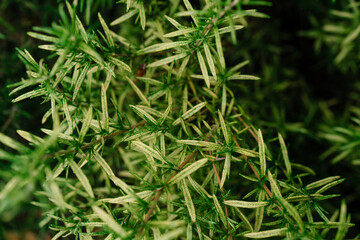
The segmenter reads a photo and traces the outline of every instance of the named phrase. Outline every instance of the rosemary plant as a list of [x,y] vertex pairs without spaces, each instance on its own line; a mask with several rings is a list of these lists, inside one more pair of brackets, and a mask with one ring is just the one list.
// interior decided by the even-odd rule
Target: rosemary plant
[[345,72],[357,72],[357,61],[360,59],[357,53],[359,49],[358,46],[360,30],[359,24],[360,12],[359,2],[353,0],[339,1],[337,8],[334,6],[322,20],[318,19],[314,16],[312,17],[311,21],[315,29],[305,32],[304,34],[315,39],[315,49],[318,53],[321,49],[322,45],[325,45],[335,56],[334,61],[338,68]]
[[[251,7],[270,4],[266,1],[199,1],[195,7],[189,0],[171,0],[171,7],[167,1],[154,0],[144,1],[127,0],[119,2],[125,13],[109,23],[101,13],[97,14],[99,29],[87,29],[77,11],[84,1],[67,2],[59,9],[61,20],[50,27],[36,27],[29,35],[44,42],[39,48],[46,50],[53,59],[36,61],[27,50],[18,50],[21,59],[27,67],[27,78],[11,86],[15,102],[41,97],[49,109],[43,116],[42,123],[50,123],[49,128],[42,128],[42,137],[19,129],[17,133],[29,143],[23,144],[1,133],[0,140],[4,147],[0,152],[0,158],[10,166],[0,193],[0,216],[5,218],[8,210],[20,202],[30,197],[35,199],[32,203],[42,209],[43,218],[39,224],[54,231],[54,240],[59,238],[92,239],[262,239],[273,237],[292,239],[344,239],[351,224],[344,200],[339,210],[329,213],[322,206],[322,201],[339,196],[328,190],[345,180],[336,175],[316,180],[312,169],[290,160],[285,142],[281,134],[272,139],[252,125],[241,102],[236,98],[237,88],[249,85],[260,77],[249,75],[243,70],[248,61],[240,58],[235,66],[227,66],[224,48],[236,48],[236,32],[245,28],[249,17],[269,17]],[[280,146],[280,153],[269,151],[273,145]],[[92,19],[85,14],[86,24]]]

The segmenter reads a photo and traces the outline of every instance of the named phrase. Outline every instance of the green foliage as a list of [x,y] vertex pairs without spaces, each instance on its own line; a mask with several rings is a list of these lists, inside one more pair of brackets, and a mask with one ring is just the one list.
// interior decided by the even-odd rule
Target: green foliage
[[305,32],[305,35],[315,38],[315,49],[319,52],[322,45],[326,45],[336,56],[334,61],[339,68],[345,72],[348,71],[357,71],[357,62],[359,59],[358,53],[359,49],[358,46],[360,30],[359,24],[360,12],[359,4],[354,0],[340,1],[338,9],[331,9],[326,17],[319,22],[319,19],[313,16],[311,20],[316,28],[313,30]]
[[241,99],[237,98],[237,89],[250,87],[261,78],[243,73],[242,68],[249,62],[244,59],[236,59],[235,65],[230,65],[225,51],[237,44],[236,31],[245,31],[251,17],[264,18],[268,16],[251,7],[271,5],[265,1],[203,1],[196,7],[189,1],[173,0],[171,9],[162,1],[120,1],[116,7],[124,8],[126,12],[109,23],[99,12],[97,28],[86,27],[90,20],[90,13],[85,12],[83,21],[79,14],[88,8],[84,1],[67,2],[59,8],[61,20],[50,27],[35,27],[28,35],[43,42],[39,47],[53,58],[37,60],[26,50],[18,50],[20,58],[27,67],[27,78],[12,85],[13,103],[40,97],[48,108],[42,119],[42,123],[50,122],[51,129],[42,128],[39,136],[19,129],[18,134],[29,143],[25,144],[0,133],[1,150],[0,158],[10,166],[0,186],[0,217],[10,221],[13,216],[4,214],[31,196],[35,198],[32,204],[41,208],[43,217],[39,225],[53,230],[54,238],[110,239],[236,239],[280,237],[290,239],[345,239],[348,228],[353,226],[344,201],[339,209],[330,214],[323,206],[324,201],[339,196],[328,191],[345,180],[338,176],[315,180],[312,169],[292,161],[281,133],[274,139],[253,126]]

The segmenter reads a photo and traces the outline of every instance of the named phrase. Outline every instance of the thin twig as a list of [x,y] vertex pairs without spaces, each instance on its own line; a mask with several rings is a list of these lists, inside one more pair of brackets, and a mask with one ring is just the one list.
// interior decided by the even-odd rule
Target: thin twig
[[238,119],[242,122],[245,127],[246,128],[247,128],[250,133],[256,141],[257,142],[259,141],[257,136],[251,128],[241,117],[242,116],[238,116]]
[[14,105],[11,109],[11,113],[9,117],[5,123],[4,124],[1,130],[1,132],[4,132],[8,127],[11,123],[14,118],[16,113],[18,110],[18,108]]

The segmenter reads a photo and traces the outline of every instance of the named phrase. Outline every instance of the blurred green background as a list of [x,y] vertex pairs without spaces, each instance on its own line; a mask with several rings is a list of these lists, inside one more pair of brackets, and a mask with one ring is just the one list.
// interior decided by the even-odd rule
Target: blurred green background
[[[275,138],[280,131],[286,138],[291,160],[306,165],[315,170],[318,179],[336,175],[340,175],[348,179],[333,191],[343,196],[327,202],[325,208],[331,211],[338,208],[342,197],[346,199],[349,211],[352,215],[352,222],[359,226],[360,222],[360,186],[356,183],[360,182],[360,71],[358,67],[360,58],[360,3],[354,0],[333,1],[329,0],[304,0],[298,1],[278,0],[272,2],[272,7],[264,7],[259,10],[270,15],[271,19],[249,19],[247,28],[237,33],[237,47],[227,48],[226,58],[229,66],[244,60],[250,60],[250,64],[245,68],[244,73],[257,75],[263,79],[253,84],[245,84],[235,91],[243,107],[248,114],[254,125],[261,128],[266,139]],[[62,1],[46,0],[23,1],[19,0],[1,0],[0,8],[0,131],[20,141],[16,133],[17,128],[35,133],[39,131],[42,116],[46,110],[38,98],[12,105],[7,85],[20,81],[25,74],[26,69],[17,56],[16,48],[27,49],[37,60],[46,56],[43,50],[37,48],[38,42],[25,34],[35,26],[46,26],[59,19],[58,8]],[[45,239],[49,234],[46,229],[39,229],[37,223],[42,213],[28,202],[13,211],[9,216],[7,221],[0,222],[0,239],[10,238],[9,233],[13,232],[12,239],[26,239],[28,233],[28,239]],[[102,1],[80,1],[83,5],[80,15],[90,29],[97,24],[97,11],[101,12],[105,19],[110,21],[121,15],[125,11],[112,0]],[[0,162],[0,174],[6,175],[7,164]],[[349,237],[359,234],[356,227],[350,229]]]

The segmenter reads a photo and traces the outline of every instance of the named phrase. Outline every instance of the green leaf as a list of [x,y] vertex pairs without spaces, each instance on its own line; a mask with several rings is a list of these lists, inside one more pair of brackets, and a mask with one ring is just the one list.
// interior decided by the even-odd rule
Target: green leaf
[[206,102],[201,102],[203,103],[200,103],[195,106],[189,110],[185,112],[182,116],[174,121],[172,125],[175,126],[181,123],[181,120],[185,120],[189,118],[198,112],[205,106],[206,106]]
[[179,237],[186,231],[182,228],[175,228],[175,229],[168,232],[164,234],[159,238],[157,239],[160,240],[166,240],[179,239]]
[[95,152],[93,155],[96,161],[98,162],[105,172],[109,177],[114,176],[115,176],[115,175],[112,170],[110,166],[108,164],[98,152]]
[[188,177],[189,181],[191,184],[191,185],[194,189],[196,191],[201,195],[209,198],[212,198],[212,196],[200,185],[189,176]]
[[33,70],[38,71],[39,67],[39,65],[34,59],[28,51],[26,50],[23,51],[17,48],[16,51],[17,49],[17,51],[21,56],[22,57],[31,65]]
[[156,52],[163,51],[169,49],[178,47],[187,45],[191,42],[187,41],[181,41],[177,42],[172,42],[155,44],[145,48],[138,51],[137,54],[143,54]]
[[56,135],[59,138],[70,141],[72,141],[76,139],[72,136],[62,133],[48,129],[41,128],[41,131],[50,136]]
[[114,48],[115,44],[114,46],[114,41],[111,34],[109,29],[106,23],[102,17],[100,13],[98,13],[98,17],[103,28],[108,42],[110,48]]
[[130,72],[132,71],[130,67],[127,64],[120,60],[111,56],[108,58],[110,62],[111,62],[120,68],[126,71]]
[[44,88],[40,88],[40,89],[33,90],[29,92],[25,93],[22,95],[21,95],[13,100],[12,101],[13,103],[21,101],[27,98],[32,98],[40,96],[46,94],[47,92]]
[[30,150],[27,147],[7,136],[1,133],[0,134],[0,142],[9,147],[22,153],[28,152]]
[[260,167],[260,176],[263,177],[266,175],[266,164],[265,149],[265,145],[264,143],[262,134],[260,128],[258,131],[258,141],[259,149]]
[[314,193],[319,194],[320,194],[333,187],[343,182],[344,181],[346,180],[344,179],[341,179],[334,181],[325,185]]
[[200,168],[205,164],[206,164],[208,160],[207,158],[203,158],[205,159],[198,160],[191,164],[187,167],[181,171],[171,179],[168,181],[169,185],[171,185],[177,183],[183,179],[199,169]]
[[74,162],[74,161],[70,159],[68,162],[71,168],[76,176],[79,180],[81,184],[82,184],[86,191],[92,199],[93,198],[95,197],[90,183],[89,180],[78,165],[78,164]]
[[338,230],[335,237],[335,240],[339,240],[344,239],[345,236],[347,231],[346,223],[347,219],[346,220],[347,213],[346,215],[347,209],[347,208],[345,200],[342,200],[341,205],[340,211],[340,215],[339,219],[340,225],[338,228]]
[[221,67],[223,68],[221,69],[225,69],[226,68],[224,54],[223,56],[223,51],[221,41],[221,39],[218,28],[216,27],[214,27],[215,40],[216,46],[217,51]]
[[128,234],[124,228],[113,219],[113,217],[108,214],[103,210],[96,206],[92,206],[93,211],[94,211],[103,222],[105,222],[108,227],[123,238],[125,238],[127,235]]
[[244,237],[249,238],[262,239],[279,236],[283,236],[287,232],[288,228],[285,227],[285,228],[276,229],[263,231],[257,232],[248,233],[244,234]]
[[227,223],[228,224],[226,216],[216,196],[214,195],[212,196],[216,211],[218,214],[221,220],[225,227],[227,227]]
[[163,156],[156,150],[143,143],[139,141],[133,141],[131,144],[133,149],[140,152],[141,152],[145,154],[148,154],[157,159],[165,163],[167,163],[164,156]]
[[146,83],[147,83],[157,86],[162,86],[165,84],[162,82],[151,78],[145,77],[137,77],[137,79],[138,79]]
[[268,179],[270,183],[272,192],[276,197],[282,197],[280,190],[272,175],[270,171],[268,171]]
[[136,196],[132,195],[134,194],[132,193],[128,195],[115,198],[104,198],[99,201],[106,202],[113,204],[117,204],[132,203],[137,203],[138,201],[137,197],[141,199],[146,199],[151,198],[149,197],[153,195],[153,191],[144,191],[136,193]]
[[44,143],[44,139],[41,138],[37,136],[26,131],[20,130],[15,131],[22,137],[28,141],[35,144],[35,145],[39,145]]
[[53,37],[46,35],[33,32],[28,32],[28,35],[34,38],[44,41],[51,42],[55,43],[59,41],[59,39],[55,37]]
[[224,184],[227,177],[229,177],[230,172],[231,162],[232,157],[230,152],[226,152],[225,162],[224,165],[222,173],[222,175],[220,183],[220,188],[222,188]]
[[278,136],[281,148],[284,161],[286,169],[287,177],[290,177],[292,174],[291,164],[289,159],[287,149],[283,138],[281,134],[279,133],[278,132]]
[[221,110],[218,110],[218,114],[220,122],[221,127],[224,137],[226,144],[227,145],[229,145],[231,141],[231,137],[229,133],[228,129],[226,125],[223,117],[220,111]]
[[334,181],[339,179],[341,177],[339,176],[333,176],[331,177],[325,178],[321,180],[316,181],[307,185],[305,188],[305,189],[309,190],[311,189],[320,187]]
[[215,150],[221,148],[221,146],[219,144],[211,142],[204,141],[192,140],[177,140],[178,143],[190,145],[195,146],[199,146],[204,147],[208,149],[212,149]]
[[143,3],[143,1],[139,1],[138,3],[139,11],[140,21],[142,29],[145,30],[146,20],[145,9]]
[[230,26],[224,27],[219,29],[219,33],[220,35],[223,34],[230,32],[233,32],[237,30],[243,29],[245,27],[242,25],[232,25],[234,26]]
[[313,174],[311,175],[316,175],[316,173],[310,168],[301,164],[295,163],[291,163],[291,166],[294,168],[296,168],[308,173]]
[[192,13],[190,15],[193,20],[193,21],[197,27],[198,25],[198,19],[196,15],[195,16],[195,12],[191,4],[188,0],[183,0],[185,6],[188,11]]
[[239,217],[249,229],[253,232],[254,230],[250,222],[244,213],[242,212],[237,208],[235,208],[235,210]]
[[[256,209],[255,216],[255,220],[254,231],[257,232],[261,229],[262,221],[263,223],[264,213],[264,207],[259,207],[257,208]],[[258,198],[258,202],[263,202],[264,199],[265,201],[265,194],[266,196],[265,190],[260,190]]]
[[157,123],[159,126],[163,125],[163,124],[168,117],[169,117],[169,113],[170,113],[172,109],[172,105],[170,104],[160,118],[158,119]]
[[139,116],[146,121],[152,125],[157,126],[157,121],[148,113],[144,110],[136,106],[132,105],[130,105],[130,106],[138,116]]
[[268,205],[268,202],[263,201],[257,202],[240,201],[238,200],[226,200],[228,201],[224,201],[224,204],[235,207],[244,208],[255,208],[264,207]]
[[186,69],[186,67],[189,61],[191,56],[189,54],[184,60],[181,65],[178,71],[177,80],[179,80],[182,76]]
[[129,195],[134,194],[135,194],[134,190],[127,184],[119,178],[114,175],[110,175],[110,179],[114,184],[122,189],[125,193]]
[[192,222],[196,222],[196,214],[194,205],[192,199],[191,195],[186,182],[184,178],[181,182],[181,188],[184,196],[185,202],[186,205]]
[[239,75],[235,74],[236,75],[233,75],[229,77],[228,76],[228,80],[260,80],[260,78],[255,76],[249,75],[242,75],[244,74]]
[[152,63],[147,66],[149,68],[161,66],[172,62],[183,58],[187,56],[189,54],[185,53],[179,53],[181,54],[174,55],[160,60]]
[[96,52],[96,51],[86,44],[82,42],[80,43],[79,44],[79,49],[86,53],[87,54],[97,63],[101,66],[104,66],[104,61],[100,54]]
[[209,67],[213,77],[214,77],[215,81],[217,80],[217,76],[214,62],[208,45],[207,42],[204,42],[203,45],[205,54],[208,64]]
[[207,87],[210,88],[210,80],[208,74],[207,68],[204,60],[202,55],[200,51],[197,51],[197,54],[199,63],[202,73],[202,74],[204,77],[205,82]]
[[249,157],[259,157],[259,153],[258,153],[255,151],[251,150],[238,147],[233,147],[232,149],[233,151],[238,153],[241,154],[242,154]]
[[132,10],[122,16],[118,18],[109,24],[111,25],[111,26],[120,24],[121,23],[125,21],[133,16],[137,13],[138,13],[138,9],[133,9],[135,10]]
[[179,29],[179,30],[184,28],[184,26],[183,26],[174,19],[166,15],[165,14],[165,18],[174,26],[178,29]]
[[[222,91],[222,95],[221,100],[222,98],[221,107],[221,114],[224,115],[225,115],[226,106],[227,100],[227,93],[226,86],[227,85],[223,84]],[[229,111],[233,109],[229,108]],[[231,102],[234,101],[232,98]]]
[[109,124],[108,107],[107,102],[106,89],[104,84],[101,84],[101,98],[102,110],[104,126],[105,131],[109,132]]
[[357,27],[357,28],[348,34],[349,35],[345,37],[342,43],[343,45],[347,45],[351,43],[353,41],[359,36],[360,32],[360,26]]
[[80,33],[85,43],[88,43],[89,40],[86,32],[85,29],[78,16],[76,14],[76,25],[79,30]]
[[63,110],[65,114],[65,116],[67,121],[70,134],[73,132],[73,124],[72,119],[68,106],[66,98],[63,98]]
[[183,35],[187,35],[189,33],[196,31],[196,29],[192,28],[185,28],[178,30],[168,33],[164,35],[163,36],[163,37],[168,38],[175,37]]
[[125,77],[135,92],[144,103],[148,106],[150,106],[150,103],[142,92],[137,86],[129,77],[125,76]]
[[75,87],[72,100],[75,101],[76,97],[84,79],[85,79],[85,77],[89,71],[90,65],[91,64],[86,64],[82,71],[80,75],[76,80],[75,78]]
[[90,106],[86,114],[85,118],[83,122],[82,127],[79,134],[79,142],[83,142],[85,136],[89,128],[92,118],[92,107]]
[[270,171],[268,171],[268,177],[271,187],[272,192],[285,210],[289,213],[298,224],[299,228],[303,231],[304,231],[304,224],[299,213],[295,208],[294,206],[293,206],[282,197],[280,190],[277,185]]

